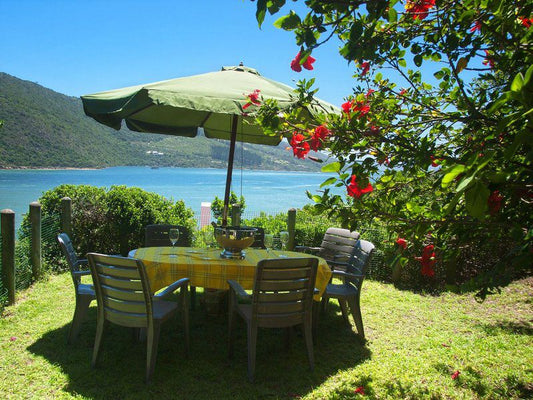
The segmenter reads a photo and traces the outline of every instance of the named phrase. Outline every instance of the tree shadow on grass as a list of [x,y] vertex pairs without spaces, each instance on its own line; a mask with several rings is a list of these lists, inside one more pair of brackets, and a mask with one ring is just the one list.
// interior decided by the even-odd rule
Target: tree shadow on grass
[[499,335],[502,333],[521,335],[525,335],[529,336],[533,335],[533,326],[530,322],[524,321],[501,321],[491,324],[482,324],[481,327],[485,333],[492,336]]
[[311,391],[340,370],[353,368],[371,357],[370,351],[353,331],[346,327],[333,306],[326,315],[321,315],[315,346],[315,370],[309,369],[304,339],[298,332],[292,336],[289,348],[285,347],[284,330],[264,329],[259,331],[257,344],[256,383],[250,384],[247,380],[247,354],[246,325],[239,320],[235,329],[235,352],[233,360],[227,360],[227,316],[209,317],[201,310],[191,311],[191,349],[189,358],[185,358],[183,326],[179,315],[162,326],[155,372],[150,386],[144,383],[146,355],[146,344],[134,340],[131,329],[109,324],[104,333],[99,363],[94,370],[90,365],[94,341],[96,321],[96,306],[89,309],[88,320],[84,323],[76,344],[66,345],[69,324],[46,333],[27,349],[34,354],[44,357],[52,364],[60,366],[68,378],[68,383],[62,388],[50,388],[85,397],[110,399],[121,398],[229,398],[233,399],[264,398],[288,398],[302,396]]

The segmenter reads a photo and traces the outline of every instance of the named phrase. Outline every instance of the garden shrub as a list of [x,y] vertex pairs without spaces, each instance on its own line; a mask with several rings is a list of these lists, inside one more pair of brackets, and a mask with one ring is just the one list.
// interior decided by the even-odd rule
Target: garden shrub
[[[44,193],[39,200],[42,206],[43,219],[49,216],[59,216],[61,211],[61,198],[66,197],[72,198],[72,239],[78,254],[83,255],[89,252],[95,252],[127,255],[129,250],[143,246],[144,242],[144,227],[149,224],[166,223],[183,225],[187,231],[182,233],[188,237],[188,244],[192,244],[195,223],[193,211],[182,201],[175,202],[157,194],[148,192],[138,188],[129,188],[125,186],[113,186],[109,189],[96,187],[88,185],[61,185]],[[67,268],[54,234],[43,238],[43,257],[53,270],[63,270]],[[30,217],[26,216],[25,221]]]

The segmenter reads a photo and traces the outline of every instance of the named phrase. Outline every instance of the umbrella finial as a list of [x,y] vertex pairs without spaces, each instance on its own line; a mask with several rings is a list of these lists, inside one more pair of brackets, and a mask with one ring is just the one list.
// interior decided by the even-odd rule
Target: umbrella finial
[[239,63],[239,66],[243,66],[244,65],[242,61]]

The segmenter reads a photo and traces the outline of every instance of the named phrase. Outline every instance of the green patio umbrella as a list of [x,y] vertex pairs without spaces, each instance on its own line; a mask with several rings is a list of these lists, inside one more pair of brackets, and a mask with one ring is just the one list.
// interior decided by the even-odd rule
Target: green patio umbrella
[[[165,134],[190,137],[196,137],[199,128],[203,128],[206,137],[211,138],[230,140],[230,147],[224,200],[223,225],[227,225],[227,214],[232,175],[234,151],[236,141],[277,146],[282,139],[281,135],[271,136],[265,135],[258,125],[253,124],[253,119],[245,115],[243,107],[250,101],[247,95],[257,90],[264,99],[268,98],[277,100],[282,110],[298,102],[293,88],[283,84],[263,77],[254,69],[243,66],[223,67],[220,71],[86,95],[81,97],[86,114],[101,123],[119,130],[124,119],[128,128],[134,131]],[[321,111],[338,112],[337,108],[330,104],[319,100],[316,106],[306,110],[311,114]]]

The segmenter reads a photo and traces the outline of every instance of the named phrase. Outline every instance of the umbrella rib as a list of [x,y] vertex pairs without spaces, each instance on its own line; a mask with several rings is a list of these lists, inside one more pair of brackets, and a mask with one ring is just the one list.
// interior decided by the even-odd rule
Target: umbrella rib
[[199,126],[203,128],[204,126],[204,125],[212,114],[212,112],[209,112],[202,122],[201,122]]

